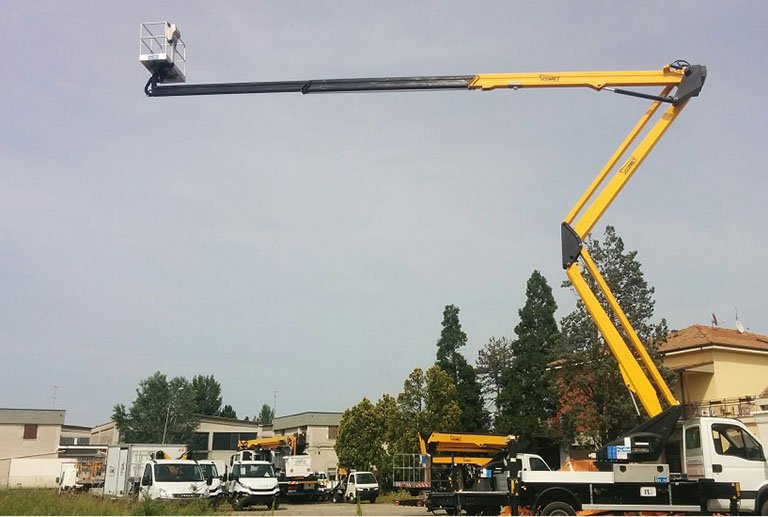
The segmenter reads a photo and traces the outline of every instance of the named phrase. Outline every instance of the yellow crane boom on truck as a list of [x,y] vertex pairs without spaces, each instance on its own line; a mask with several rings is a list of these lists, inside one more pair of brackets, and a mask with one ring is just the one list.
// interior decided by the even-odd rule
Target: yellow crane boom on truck
[[[638,121],[565,217],[561,225],[562,263],[568,277],[617,361],[626,386],[639,400],[650,419],[616,441],[625,445],[627,437],[633,443],[625,461],[657,459],[682,412],[680,406],[649,355],[584,245],[586,237],[692,97],[699,96],[707,75],[707,67],[678,60],[657,70],[532,72],[520,73],[492,73],[468,75],[390,77],[196,84],[184,84],[183,57],[175,57],[184,44],[174,33],[169,39],[168,23],[163,37],[142,39],[143,48],[157,41],[166,45],[161,53],[141,54],[140,60],[152,75],[143,89],[148,97],[158,97],[260,93],[323,93],[442,90],[451,89],[486,91],[501,89],[519,90],[533,88],[587,88],[598,92],[605,91],[652,101]],[[585,277],[585,273],[593,278],[599,292],[607,301],[614,318],[605,310]],[[626,88],[660,87],[658,94]],[[605,448],[598,452],[598,459],[608,459],[611,453]],[[662,106],[666,106],[660,116],[656,116]],[[615,321],[625,333],[625,339]]]

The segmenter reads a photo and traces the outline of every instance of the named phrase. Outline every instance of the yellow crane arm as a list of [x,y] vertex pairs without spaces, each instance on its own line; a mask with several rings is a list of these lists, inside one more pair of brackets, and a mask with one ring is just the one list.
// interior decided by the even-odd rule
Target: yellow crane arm
[[[472,75],[397,77],[202,84],[162,84],[164,80],[171,82],[179,80],[169,64],[153,62],[151,77],[145,86],[145,93],[152,97],[172,96],[299,92],[305,94],[341,92],[389,91],[451,89],[480,90],[542,88],[588,88],[599,91],[607,90],[620,94],[649,99],[652,103],[562,222],[563,266],[567,275],[619,364],[620,371],[629,389],[637,395],[647,414],[653,418],[663,411],[660,396],[671,406],[679,405],[598,270],[583,244],[585,238],[691,98],[698,95],[706,78],[706,67],[676,60],[660,70],[511,73],[497,73]],[[579,258],[595,282],[633,348],[633,352],[585,279],[579,264]],[[661,87],[660,93],[654,94],[631,90],[625,87]],[[663,103],[669,106],[646,131],[648,125]],[[645,129],[644,135],[619,166],[619,162]]]
[[287,447],[291,449],[291,454],[295,456],[297,445],[297,437],[293,435],[279,435],[272,437],[262,438],[247,440],[242,440],[238,442],[238,450],[270,450],[283,447]]

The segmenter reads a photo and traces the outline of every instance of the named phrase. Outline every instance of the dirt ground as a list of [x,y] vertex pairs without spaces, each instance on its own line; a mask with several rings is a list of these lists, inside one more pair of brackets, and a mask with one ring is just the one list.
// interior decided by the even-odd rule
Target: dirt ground
[[[274,513],[274,517],[289,516],[355,516],[357,508],[356,504],[341,503],[293,504],[281,503],[280,507]],[[359,505],[363,516],[418,516],[427,517],[433,515],[423,507],[399,506],[392,503],[370,503],[366,502]],[[231,515],[252,515],[253,517],[272,516],[272,511],[262,507],[253,507],[247,510],[238,512],[232,512]],[[444,515],[444,512],[440,512],[436,515]]]

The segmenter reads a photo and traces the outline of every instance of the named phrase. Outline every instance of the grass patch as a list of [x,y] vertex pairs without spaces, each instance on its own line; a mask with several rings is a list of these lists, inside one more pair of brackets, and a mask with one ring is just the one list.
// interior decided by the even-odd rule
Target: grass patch
[[112,499],[86,493],[60,493],[55,489],[27,489],[14,488],[10,489],[0,489],[0,515],[206,515],[216,513],[208,500],[198,500],[183,502],[142,500]]
[[396,500],[415,499],[421,496],[412,496],[408,491],[404,490],[396,490],[388,492],[384,493],[381,493],[377,499],[377,502],[394,504],[395,499]]

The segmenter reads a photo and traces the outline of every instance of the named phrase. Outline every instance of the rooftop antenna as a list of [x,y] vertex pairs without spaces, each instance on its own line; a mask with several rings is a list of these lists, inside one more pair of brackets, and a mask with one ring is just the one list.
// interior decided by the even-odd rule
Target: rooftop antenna
[[53,385],[53,393],[51,397],[52,401],[53,401],[52,404],[53,409],[57,408],[56,407],[56,399],[58,386],[57,385]]
[[715,313],[712,313],[711,316],[711,322],[712,326],[717,327],[718,325],[718,321],[716,316]]
[[735,308],[736,318],[735,325],[738,332],[742,334],[746,331],[742,323],[739,321],[738,316],[738,309],[737,307]]
[[277,395],[277,391],[273,391],[273,405],[272,409],[273,419],[276,415],[276,405]]

